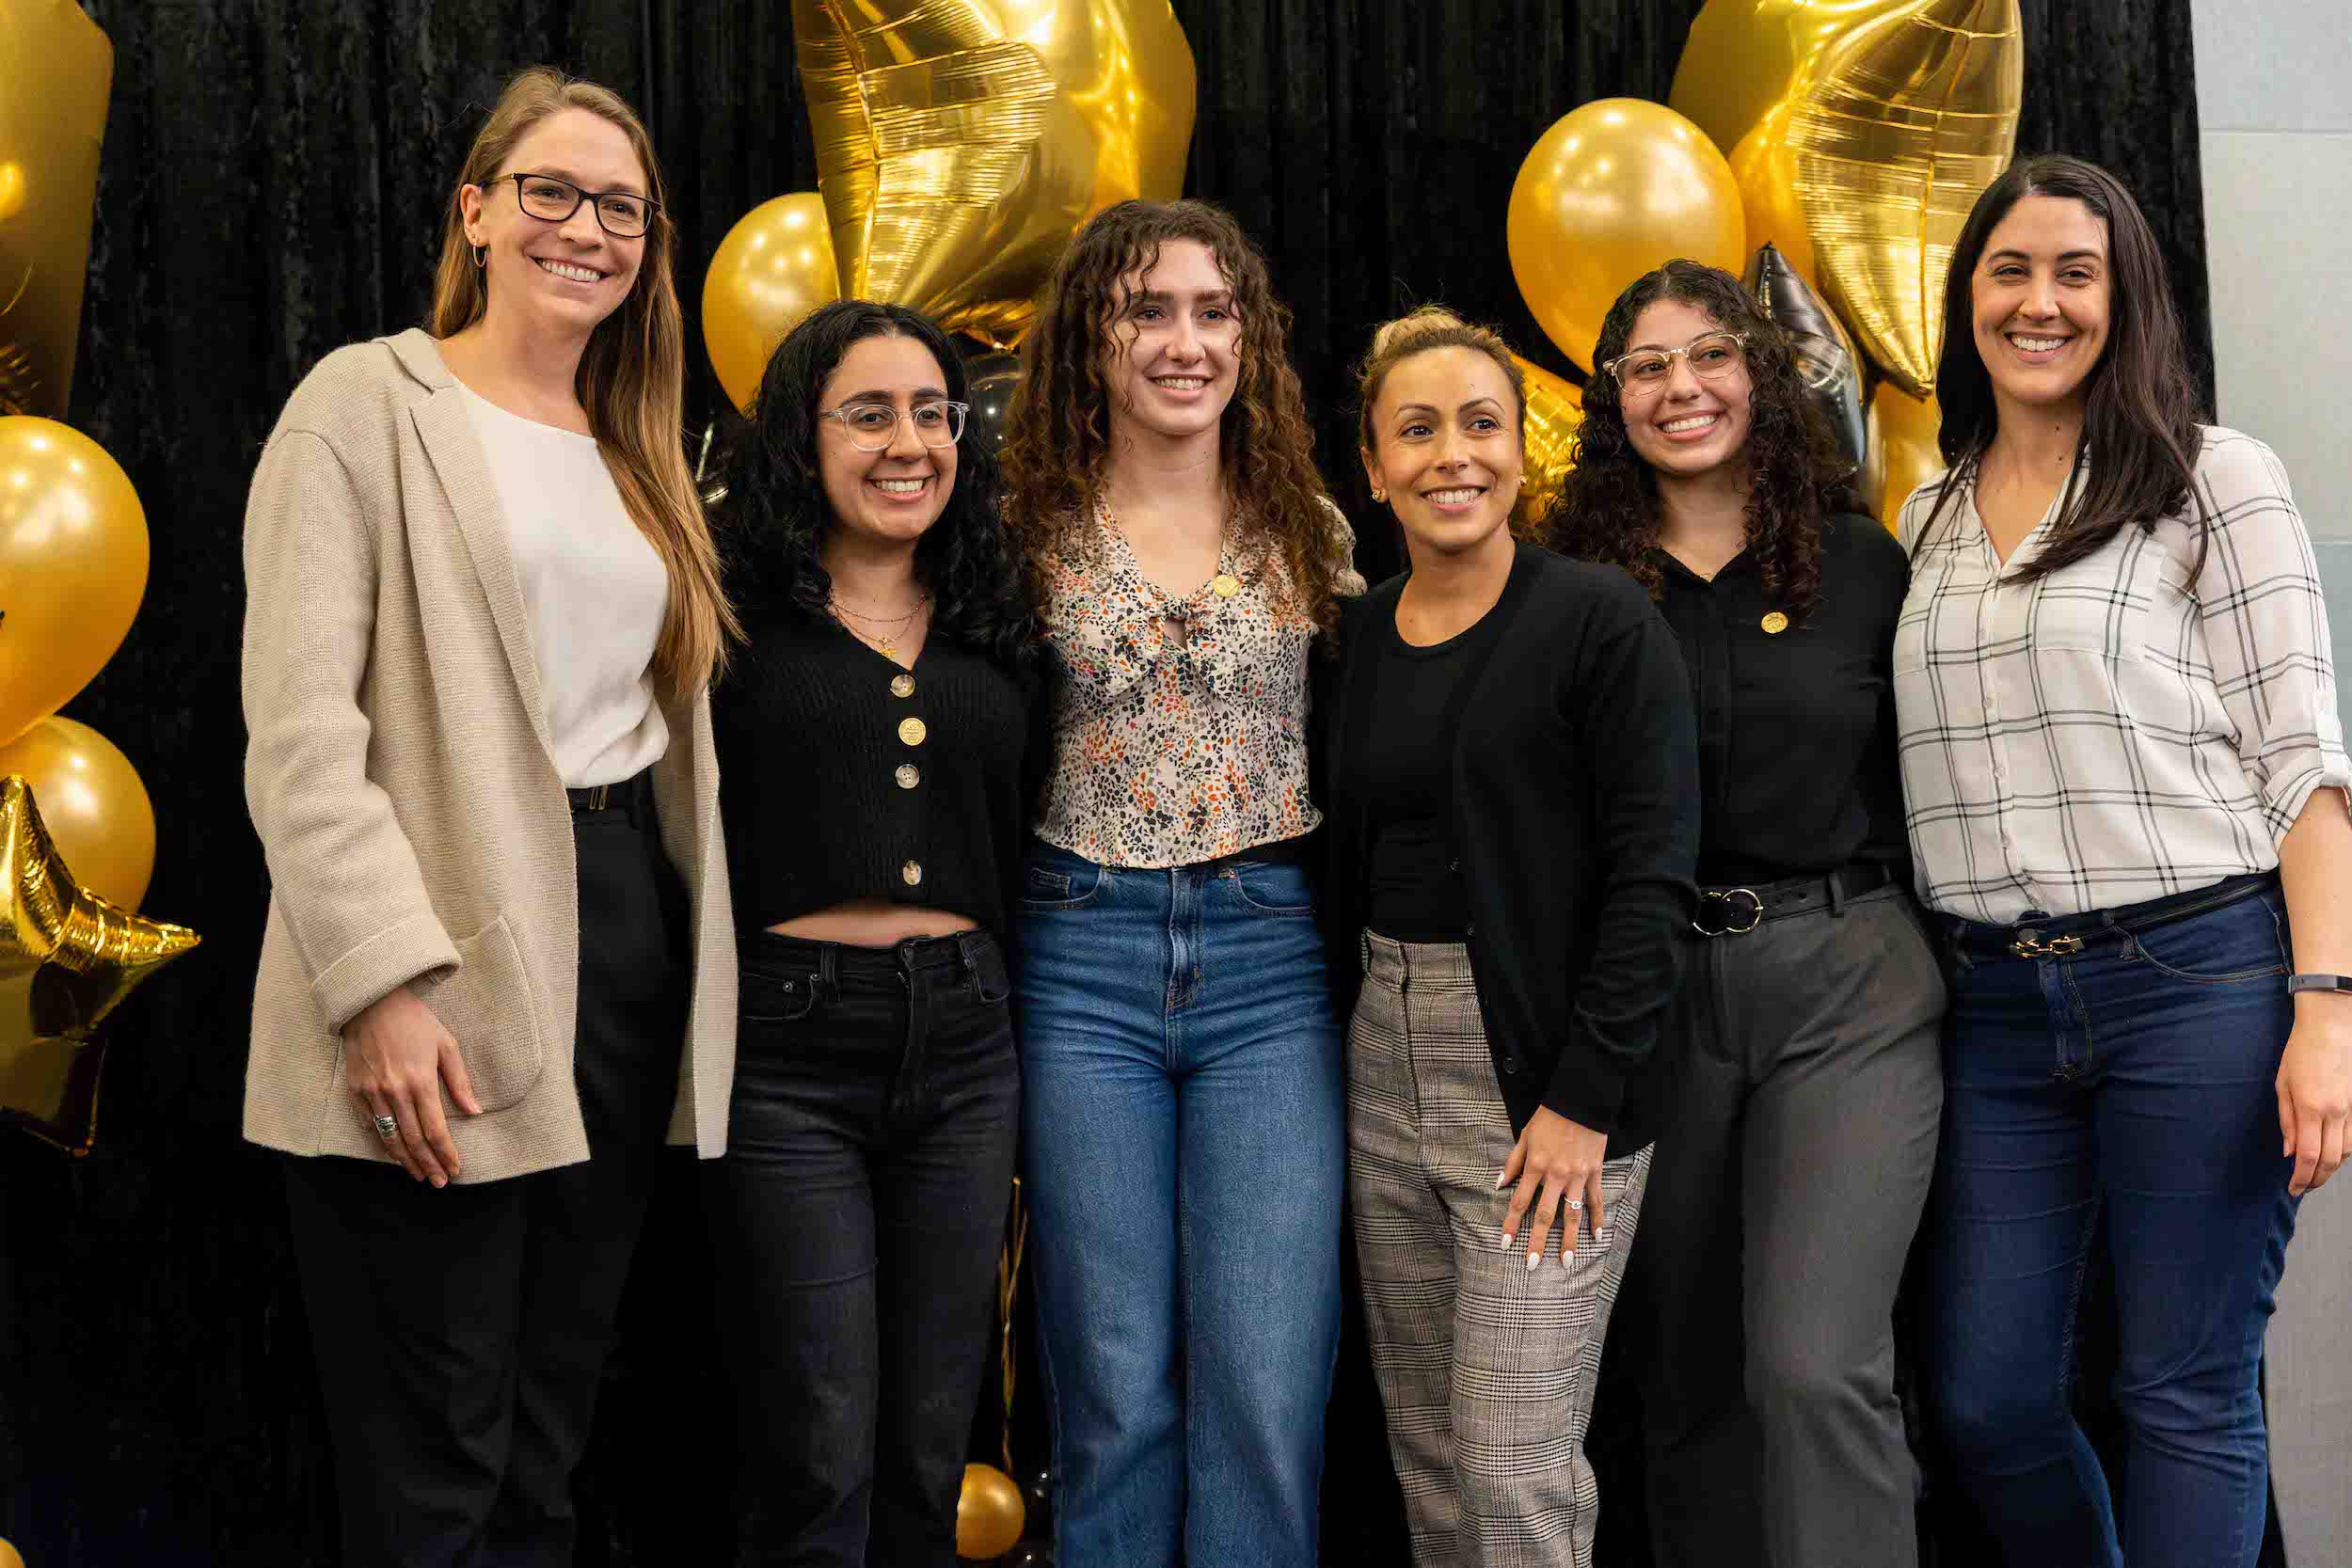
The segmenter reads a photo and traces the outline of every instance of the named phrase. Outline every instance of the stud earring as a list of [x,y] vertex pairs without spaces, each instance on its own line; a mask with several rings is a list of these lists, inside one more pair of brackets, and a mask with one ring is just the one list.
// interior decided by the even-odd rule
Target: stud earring
[[1372,489],[1372,496],[1375,502],[1385,502],[1387,499],[1387,494],[1384,488],[1376,486]]

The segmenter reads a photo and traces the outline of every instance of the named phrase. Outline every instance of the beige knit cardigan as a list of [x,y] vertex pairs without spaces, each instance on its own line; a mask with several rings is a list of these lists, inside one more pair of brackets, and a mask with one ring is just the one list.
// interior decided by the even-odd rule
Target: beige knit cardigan
[[[297,1154],[387,1159],[365,1112],[344,1085],[342,1025],[398,986],[410,985],[455,1038],[484,1111],[467,1117],[442,1096],[468,1184],[581,1162],[589,1153],[573,1072],[578,959],[577,873],[569,809],[545,728],[531,634],[496,491],[459,387],[425,332],[413,330],[332,353],[297,388],[262,454],[246,511],[243,701],[248,733],[246,793],[274,885],[256,985],[244,1128],[251,1141]],[[693,979],[669,1141],[723,1153],[734,1059],[735,958],[707,696],[663,705],[672,741],[654,773],[662,843],[690,892]]]

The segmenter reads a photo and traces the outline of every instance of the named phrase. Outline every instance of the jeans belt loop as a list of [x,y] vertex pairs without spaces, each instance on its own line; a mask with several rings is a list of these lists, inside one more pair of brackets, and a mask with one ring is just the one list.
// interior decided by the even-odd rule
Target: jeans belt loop
[[838,1003],[840,995],[837,974],[837,946],[831,942],[819,943],[818,972],[813,980],[818,990],[818,1000],[829,1006]]
[[1829,911],[1833,918],[1842,918],[1846,902],[1846,896],[1841,871],[1834,868],[1826,875],[1826,886]]

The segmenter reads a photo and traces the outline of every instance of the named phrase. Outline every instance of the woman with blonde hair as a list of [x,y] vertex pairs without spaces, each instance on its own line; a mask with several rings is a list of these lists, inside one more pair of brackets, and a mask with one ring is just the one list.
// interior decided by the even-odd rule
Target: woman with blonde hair
[[275,885],[256,989],[245,1127],[248,1139],[284,1152],[294,1235],[338,1464],[347,1563],[568,1562],[574,1530],[569,1491],[663,1138],[722,1152],[733,1055],[733,950],[706,689],[731,631],[710,541],[680,443],[683,349],[659,172],[643,124],[612,91],[537,68],[511,81],[469,150],[448,209],[430,325],[337,351],[304,379],[263,451],[247,508],[244,673],[247,800]]
[[1649,1064],[1676,986],[1697,840],[1695,735],[1686,675],[1671,632],[1636,583],[1616,568],[1569,561],[1514,536],[1524,464],[1522,376],[1500,337],[1432,306],[1379,328],[1360,372],[1360,461],[1404,531],[1410,569],[1370,592],[1348,616],[1336,697],[1318,721],[1330,780],[1324,917],[1341,1017],[1349,1020],[1347,1178],[1373,1362],[1420,1568],[1590,1568],[1600,1497],[1582,1449],[1605,1334],[1642,1212],[1659,1122]]
[[1339,1307],[1340,1053],[1301,840],[1322,818],[1307,784],[1309,657],[1355,579],[1351,534],[1325,495],[1286,343],[1288,320],[1260,257],[1227,213],[1188,201],[1119,204],[1088,223],[1063,258],[1029,339],[1003,454],[1007,519],[1026,554],[1058,673],[1050,756],[1019,905],[1023,1130],[1038,1251],[1041,1330],[1060,1481],[1056,1519],[1066,1563],[1311,1565]]

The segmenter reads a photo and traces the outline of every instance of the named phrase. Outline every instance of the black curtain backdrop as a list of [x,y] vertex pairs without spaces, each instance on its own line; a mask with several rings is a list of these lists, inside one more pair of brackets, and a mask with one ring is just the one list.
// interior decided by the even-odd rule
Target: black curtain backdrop
[[[762,198],[816,184],[784,0],[86,0],[118,54],[72,420],[124,465],[148,507],[153,562],[147,602],[122,650],[67,712],[108,735],[137,765],[153,794],[162,834],[149,912],[199,927],[207,944],[151,983],[112,1022],[100,1152],[77,1164],[0,1130],[0,1529],[36,1567],[335,1562],[330,1474],[273,1162],[238,1140],[246,1024],[267,882],[240,792],[241,513],[252,463],[290,388],[328,350],[421,319],[447,182],[508,71],[545,59],[617,86],[644,111],[667,167],[690,322],[707,259],[734,219]],[[1567,371],[1521,305],[1505,256],[1502,214],[1522,154],[1552,119],[1598,96],[1664,97],[1697,0],[1177,0],[1199,66],[1200,100],[1186,191],[1228,204],[1263,245],[1298,322],[1293,347],[1322,432],[1324,467],[1365,534],[1363,565],[1376,578],[1397,563],[1349,449],[1346,368],[1375,320],[1427,298],[1496,322],[1531,358]],[[657,1206],[582,1486],[582,1564],[714,1561],[729,1457],[724,1384],[710,1356],[704,1245],[683,1164]],[[2027,75],[2020,150],[2069,150],[2117,168],[2154,221],[2196,342],[2209,331],[2188,0],[2026,0]],[[1402,1564],[1400,1513],[1359,1338],[1351,1338],[1332,1411],[1327,1561]],[[1603,1563],[1645,1563],[1624,1391],[1611,1379],[1593,1443],[1604,1475]],[[1929,1468],[1931,1510],[1944,1564],[1992,1561]],[[1025,1382],[1022,1469],[1041,1462],[1033,1375]],[[691,403],[705,412],[722,401],[697,351]]]

